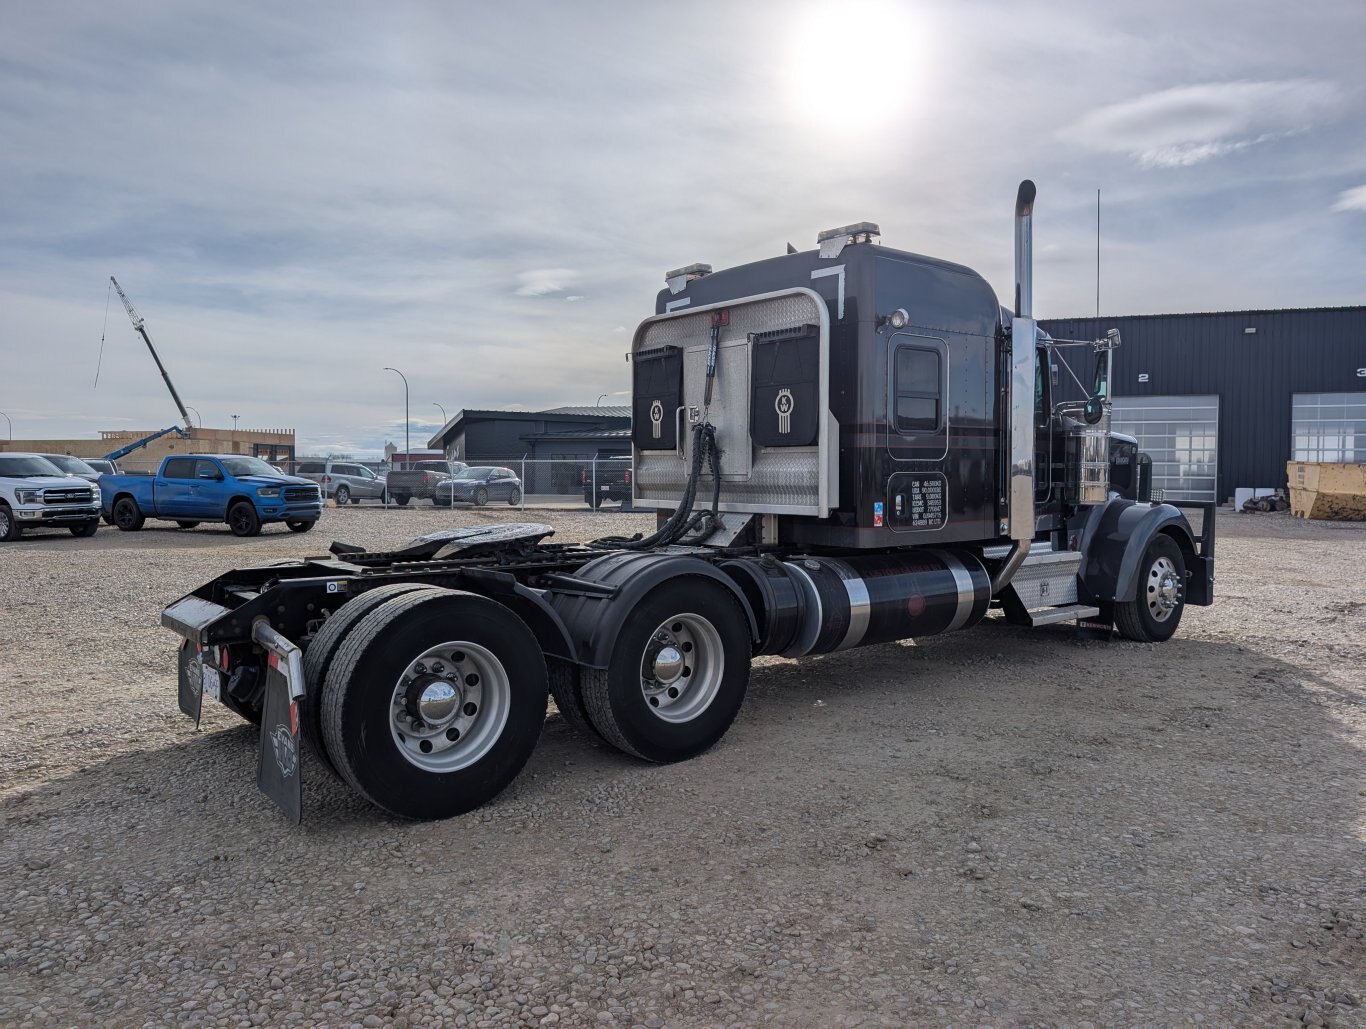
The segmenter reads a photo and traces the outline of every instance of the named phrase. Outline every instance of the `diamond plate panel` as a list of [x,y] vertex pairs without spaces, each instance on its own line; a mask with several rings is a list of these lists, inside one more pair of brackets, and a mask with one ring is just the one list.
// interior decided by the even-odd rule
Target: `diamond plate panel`
[[1081,554],[1056,554],[1045,562],[1027,563],[1016,573],[1010,584],[1026,609],[1077,603],[1077,574],[1081,561]]
[[[738,301],[728,308],[731,324],[721,328],[717,371],[709,414],[721,446],[722,506],[754,513],[805,508],[816,514],[819,503],[820,448],[754,448],[749,434],[750,404],[750,361],[749,334],[821,322],[820,301],[803,293],[755,301]],[[705,366],[711,331],[710,312],[678,315],[646,326],[636,344],[637,351],[673,344],[684,349],[684,405],[702,409],[705,386]],[[641,501],[672,505],[682,496],[691,460],[689,435],[683,460],[673,453],[637,452],[635,466],[636,497]],[[698,487],[697,504],[709,506],[713,484],[705,469]],[[683,432],[690,435],[691,426],[685,420]]]

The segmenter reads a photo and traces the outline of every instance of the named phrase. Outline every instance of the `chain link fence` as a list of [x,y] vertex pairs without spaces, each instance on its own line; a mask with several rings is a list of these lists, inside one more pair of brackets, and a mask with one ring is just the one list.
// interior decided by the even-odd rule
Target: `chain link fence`
[[[534,459],[519,457],[467,462],[469,467],[452,478],[432,477],[422,483],[411,481],[400,490],[391,485],[379,497],[349,495],[350,503],[379,504],[387,508],[418,508],[430,506],[453,509],[481,507],[547,508],[606,512],[631,511],[632,465],[630,457],[591,457]],[[300,458],[281,468],[291,474],[314,470],[320,459]],[[382,477],[404,469],[382,469],[367,462]],[[327,496],[334,496],[335,484],[329,485]]]

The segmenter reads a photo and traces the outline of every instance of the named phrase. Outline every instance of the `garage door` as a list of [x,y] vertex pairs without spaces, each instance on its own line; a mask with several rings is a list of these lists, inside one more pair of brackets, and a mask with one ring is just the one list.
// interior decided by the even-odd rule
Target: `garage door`
[[1112,429],[1137,437],[1140,449],[1152,458],[1154,490],[1163,490],[1165,498],[1216,502],[1219,397],[1215,395],[1176,395],[1149,397],[1114,397],[1113,403]]
[[1366,463],[1366,392],[1350,393],[1298,393],[1293,395],[1292,420],[1292,444],[1293,460],[1311,462]]

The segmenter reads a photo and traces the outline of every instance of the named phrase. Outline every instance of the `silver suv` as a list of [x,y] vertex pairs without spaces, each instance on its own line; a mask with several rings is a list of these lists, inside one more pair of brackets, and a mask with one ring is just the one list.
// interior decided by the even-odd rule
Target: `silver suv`
[[339,507],[348,503],[357,504],[363,499],[385,500],[386,481],[368,468],[355,462],[332,460],[322,461],[300,461],[296,472],[298,476],[317,482],[321,487],[325,497],[333,498]]

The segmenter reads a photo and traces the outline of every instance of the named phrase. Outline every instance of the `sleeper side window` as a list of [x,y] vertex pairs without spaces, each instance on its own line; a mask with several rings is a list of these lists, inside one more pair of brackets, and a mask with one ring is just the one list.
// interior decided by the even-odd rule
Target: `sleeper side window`
[[942,425],[942,362],[940,353],[936,350],[917,346],[902,346],[897,348],[895,356],[893,391],[895,428],[901,434],[936,433]]

